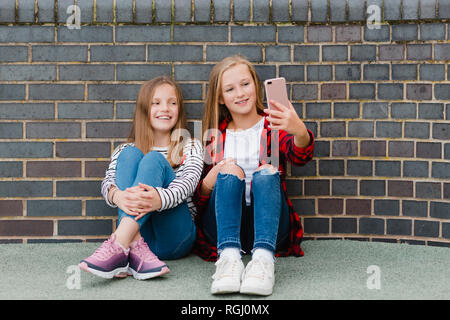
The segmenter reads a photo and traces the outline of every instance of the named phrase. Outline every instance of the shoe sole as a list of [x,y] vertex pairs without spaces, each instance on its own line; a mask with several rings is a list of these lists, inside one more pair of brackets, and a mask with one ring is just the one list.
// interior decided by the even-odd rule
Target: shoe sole
[[211,293],[214,294],[226,294],[235,293],[239,293],[240,289],[240,283],[238,286],[234,285],[224,285],[217,287],[211,287]]
[[94,275],[98,276],[102,278],[111,279],[115,277],[122,277],[121,274],[126,273],[127,273],[128,269],[128,265],[124,267],[117,268],[111,271],[107,272],[101,271],[91,268],[84,262],[83,262],[78,265],[80,269],[81,269]]
[[143,273],[141,273],[137,272],[131,268],[128,268],[128,275],[132,275],[136,280],[145,280],[156,277],[161,276],[170,272],[169,268],[168,267],[164,267],[160,270],[155,272]]
[[241,286],[240,291],[241,294],[253,295],[257,295],[266,296],[271,295],[273,291],[273,289],[265,289],[256,287],[246,286]]

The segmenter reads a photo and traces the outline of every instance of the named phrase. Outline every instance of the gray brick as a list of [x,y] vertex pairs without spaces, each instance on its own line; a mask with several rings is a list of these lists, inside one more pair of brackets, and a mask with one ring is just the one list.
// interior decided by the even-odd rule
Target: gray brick
[[370,29],[366,26],[364,26],[364,40],[366,41],[379,42],[383,42],[390,41],[390,26],[388,25],[381,25],[379,29]]
[[335,101],[334,106],[334,118],[359,118],[359,104],[357,103],[336,103]]
[[426,217],[427,215],[428,207],[427,202],[423,201],[402,200],[402,214],[405,216],[422,217]]
[[0,177],[4,178],[13,177],[22,177],[23,175],[22,162],[16,161],[0,161]]
[[286,62],[291,60],[290,57],[290,47],[288,46],[267,46],[266,49],[265,60],[269,62],[270,61],[279,61]]
[[364,72],[363,79],[366,80],[389,80],[389,65],[387,64],[366,64],[368,65],[364,65]]
[[25,85],[19,84],[0,84],[0,100],[24,100],[25,98]]
[[57,34],[58,32],[58,41],[63,42],[113,42],[113,27],[107,26],[84,26],[79,29],[70,29],[65,26],[61,26],[63,27],[58,27]]
[[171,21],[172,11],[171,1],[163,0],[156,0],[154,1],[155,7],[155,20],[158,22],[169,22]]
[[379,60],[386,60],[390,61],[395,60],[403,60],[404,58],[404,45],[400,44],[390,44],[388,45],[380,45],[379,48]]
[[305,187],[304,191],[305,195],[329,195],[330,193],[330,180],[322,179],[318,180],[305,180]]
[[364,1],[356,0],[348,0],[348,20],[351,21],[361,21],[365,20],[365,10]]
[[31,122],[26,124],[26,138],[31,138],[81,138],[81,123],[56,122],[52,123],[48,122]]
[[376,59],[376,46],[374,45],[354,45],[352,46],[351,47],[351,55],[350,59],[353,61],[375,61]]
[[45,62],[87,62],[88,58],[88,46],[66,45],[37,45],[32,47],[32,61]]
[[[431,100],[432,98],[432,85],[430,84],[421,84],[417,83],[415,84],[407,84],[407,88],[406,93],[407,99],[412,100]],[[419,111],[419,116],[420,114],[420,109]]]
[[322,60],[325,61],[348,61],[347,46],[343,45],[333,45],[329,46],[325,45],[323,46],[322,47]]
[[374,214],[377,215],[398,216],[399,214],[399,201],[397,200],[393,200],[375,199],[374,202]]
[[171,66],[166,64],[165,65],[145,64],[141,65],[129,64],[121,64],[116,66],[117,80],[122,81],[146,81],[156,77],[165,75],[170,76],[171,74]]
[[214,21],[219,22],[226,22],[230,21],[230,10],[231,12],[230,0],[216,0],[213,2],[214,10]]
[[186,115],[187,119],[201,119],[204,111],[204,104],[202,103],[186,103],[185,107]]
[[407,44],[407,59],[410,60],[430,60],[432,56],[432,48],[431,44]]
[[384,235],[384,220],[382,219],[370,218],[363,218],[359,219],[359,234],[375,234]]
[[58,103],[58,118],[61,119],[112,119],[113,115],[113,103]]
[[86,138],[126,138],[130,135],[131,124],[130,122],[87,122],[86,125]]
[[22,123],[6,123],[0,122],[0,139],[19,139],[23,138],[22,129]]
[[445,65],[443,64],[424,64],[420,65],[420,80],[435,80],[433,81],[445,80]]
[[428,177],[428,162],[422,161],[404,161],[403,166],[403,176],[406,177]]
[[432,165],[432,172],[431,176],[434,178],[443,179],[447,179],[447,181],[450,177],[450,163],[438,162],[433,162]]
[[417,117],[416,112],[416,104],[412,103],[392,103],[391,106],[391,117],[393,118],[406,119],[414,119]]
[[170,26],[145,26],[127,25],[122,26],[116,26],[116,42],[161,42],[170,41]]
[[195,0],[194,3],[194,21],[203,22],[208,22],[210,21],[211,1],[207,0]]
[[417,65],[413,64],[393,64],[392,67],[392,80],[417,80]]
[[439,0],[438,14],[438,18],[443,19],[449,19],[450,17],[450,1],[448,0]]
[[443,24],[433,23],[427,24],[429,23],[425,23],[420,25],[420,39],[423,40],[445,40],[445,25]]
[[450,140],[450,124],[448,123],[433,123],[433,133],[432,135],[434,139],[449,140]]
[[26,62],[28,59],[28,48],[25,46],[0,46],[0,62]]
[[132,22],[133,20],[133,0],[124,0],[120,1],[116,1],[116,18],[117,22]]
[[262,62],[262,48],[259,46],[249,46],[245,45],[229,46],[222,46],[208,45],[206,51],[206,61],[219,61],[226,57],[237,54],[241,55],[245,57],[250,61],[255,62]]
[[440,199],[441,197],[441,185],[440,183],[432,182],[416,182],[416,195],[415,193],[416,198],[435,198]]
[[436,0],[421,0],[420,3],[420,18],[423,19],[432,19],[436,18]]
[[152,2],[144,0],[135,0],[135,21],[138,23],[151,23],[152,21]]
[[297,43],[304,42],[304,27],[302,26],[278,26],[278,42],[283,43],[287,42],[288,43],[295,42]]
[[414,24],[401,24],[397,25],[393,25],[392,28],[392,41],[405,41],[418,40],[418,25]]
[[395,21],[401,20],[401,0],[390,0],[384,2],[384,20],[389,21],[394,20]]
[[336,156],[346,156],[344,157],[353,156],[357,156],[358,154],[358,141],[348,140],[341,141],[337,140],[339,141],[333,141],[332,148],[332,153],[333,157]]
[[348,136],[351,137],[373,137],[374,135],[374,123],[370,121],[350,121],[348,124]]
[[54,28],[47,26],[15,26],[0,26],[0,43],[3,42],[31,43],[34,42],[54,42]]
[[450,100],[450,84],[435,84],[434,92],[435,94],[436,99],[443,100]]
[[450,104],[447,104],[446,107],[446,119],[449,120],[450,120]]
[[135,105],[134,103],[117,103],[116,108],[116,118],[121,119],[130,119],[132,118],[134,113]]
[[438,218],[443,219],[450,219],[450,203],[438,202],[431,201],[430,204],[430,217]]
[[49,142],[0,142],[0,158],[36,158],[43,157],[41,158],[49,157],[53,157],[53,143]]
[[405,122],[404,134],[405,138],[407,138],[428,139],[430,130],[429,131],[430,125],[429,123],[417,122]]
[[403,1],[403,17],[402,15],[403,20],[414,20],[418,19],[419,4],[419,0],[410,0],[408,1]]
[[178,22],[190,22],[191,20],[191,3],[183,0],[174,0],[174,20]]
[[112,232],[112,220],[100,220],[97,219],[93,220],[58,220],[58,235],[63,236],[78,236],[83,235],[87,236],[100,235],[110,235]]
[[315,0],[317,1],[310,2],[311,16],[310,22],[324,22],[328,21],[328,1],[326,0]]
[[200,65],[185,64],[181,65],[175,65],[175,80],[180,81],[188,80],[201,81],[206,81],[209,79],[209,75],[213,65],[206,64]]
[[350,99],[374,99],[375,97],[375,84],[363,83],[351,83],[350,86]]
[[91,46],[90,50],[91,56],[91,61],[95,62],[102,61],[132,62],[133,61],[145,61],[145,55],[146,49],[144,45],[138,46],[140,45],[108,45],[106,46],[102,45],[97,46]]
[[435,221],[414,220],[414,236],[425,237],[439,237],[439,222]]
[[276,27],[272,26],[231,26],[231,41],[234,42],[275,42],[276,32]]
[[117,208],[112,208],[108,206],[104,200],[86,200],[86,216],[111,216],[115,217],[117,214]]
[[318,96],[318,87],[317,85],[307,84],[296,84],[292,86],[292,99],[295,100],[317,100]]
[[280,0],[272,2],[272,20],[275,22],[288,22],[290,21],[289,4],[290,0]]
[[390,100],[399,100],[403,99],[403,84],[399,83],[385,84],[380,83],[379,85],[378,83],[378,97],[379,99]]
[[21,22],[29,22],[34,23],[35,21],[35,1],[33,0],[18,0],[18,21]]
[[307,38],[309,42],[328,42],[332,41],[332,30],[331,26],[308,26],[307,29]]
[[[220,42],[224,42],[228,41],[228,29],[226,26],[210,25],[202,25],[198,26],[174,26],[173,31],[173,41],[192,42],[203,42],[207,41]],[[244,38],[248,37],[245,34]]]
[[332,80],[332,66],[330,65],[311,65],[307,66],[307,80],[310,81],[328,81]]
[[288,82],[293,81],[304,81],[304,66],[302,65],[280,65],[279,68],[279,73],[280,77],[284,77]]
[[78,64],[74,65],[59,65],[59,80],[66,81],[77,81],[90,80],[95,81],[110,80],[114,80],[114,65],[100,65],[86,64],[84,65]]
[[269,0],[253,0],[253,14],[252,21],[255,22],[269,22],[270,14]]
[[53,193],[53,181],[0,181],[0,194],[4,197],[51,197]]
[[304,22],[308,21],[308,0],[291,0],[292,12],[292,22]]
[[330,3],[330,20],[333,22],[345,22],[346,20],[346,0],[331,0]]
[[358,25],[337,25],[335,28],[335,41],[338,42],[357,42],[361,41],[361,27]]
[[55,4],[54,0],[37,0],[38,10],[38,20],[40,23],[49,22],[53,22],[55,21],[54,16],[54,4]]
[[148,62],[154,62],[169,61],[167,62],[176,61],[203,61],[203,47],[199,45],[149,45],[148,48]]
[[298,212],[302,212],[302,215],[306,215],[311,216],[315,215],[315,203],[314,199],[294,199],[290,201],[292,201],[294,209]]
[[96,2],[96,21],[99,22],[113,22],[113,14],[114,16],[113,7],[113,0],[106,0],[104,1]]
[[202,85],[200,84],[180,84],[180,87],[182,91],[183,97],[186,100],[202,100]]
[[444,119],[444,105],[439,103],[419,103],[418,115],[420,119]]
[[412,231],[412,222],[411,220],[401,219],[388,219],[386,223],[387,228],[386,233],[389,235],[411,235]]
[[377,121],[376,126],[376,137],[397,138],[403,137],[402,136],[402,123],[398,122],[382,121]]
[[30,99],[35,100],[72,100],[76,99],[80,100],[84,99],[84,85],[59,84],[34,84],[29,86],[29,93]]
[[346,126],[345,122],[341,121],[331,121],[329,122],[321,122],[320,133],[321,137],[345,137],[346,133]]
[[357,180],[339,179],[333,179],[332,184],[332,195],[337,196],[346,196],[356,195],[357,193]]
[[449,54],[450,48],[450,44],[446,43],[438,43],[434,45],[434,59],[437,60],[450,60],[450,52]]
[[[94,20],[93,13],[94,9],[93,2],[92,0],[77,0],[77,4],[80,8],[81,14],[81,23],[92,23]],[[66,3],[66,7],[67,9],[67,5]],[[63,14],[65,13],[64,11]]]
[[357,229],[357,219],[355,218],[337,218],[333,217],[332,220],[332,232],[335,233],[356,233]]
[[308,119],[315,118],[331,118],[331,104],[329,103],[306,103],[306,116]]
[[348,160],[347,163],[347,175],[352,176],[371,176],[373,175],[372,170],[372,161],[366,160]]
[[27,216],[35,217],[38,216],[81,216],[82,212],[82,205],[81,200],[27,200]]
[[378,160],[376,161],[375,162],[375,176],[393,177],[397,177],[401,176],[401,162],[399,161],[388,161]]
[[[36,119],[41,120],[54,118],[54,104],[44,103],[0,103],[0,118],[12,120],[13,119],[25,120]],[[1,93],[1,85],[0,87],[0,91]],[[3,95],[0,93],[0,97]]]
[[360,183],[360,195],[371,196],[383,196],[386,194],[386,190],[385,181],[383,180],[361,180]]
[[315,160],[310,161],[307,165],[299,167],[300,166],[292,166],[291,169],[291,176],[293,177],[298,176],[302,177],[305,176],[317,176],[317,161]]
[[360,154],[362,157],[366,156],[375,157],[385,157],[386,155],[386,141],[361,141],[360,146]]
[[5,0],[3,1],[2,2],[2,10],[0,10],[0,22],[4,23],[5,22],[15,22],[15,0]]
[[242,22],[245,21],[250,21],[250,0],[235,0],[234,3],[234,8],[233,6],[234,11],[233,13],[234,21]]
[[306,218],[305,217],[304,222],[305,233],[310,234],[329,234],[329,225],[330,221],[329,218]]
[[109,158],[111,154],[110,143],[102,142],[56,142],[56,157],[63,158]]
[[361,65],[357,64],[350,65],[346,64],[341,65],[339,64],[340,65],[335,65],[335,80],[360,80],[361,78]]
[[140,85],[130,84],[88,84],[88,99],[91,100],[136,100],[140,87]]
[[294,49],[294,61],[307,62],[315,61],[319,61],[319,50],[320,50],[319,46],[301,45],[303,46],[295,46]]
[[56,80],[56,66],[52,65],[0,65],[0,81],[47,81]]
[[441,158],[441,143],[427,142],[417,142],[417,152],[416,150],[417,155],[415,155],[419,158],[437,158],[437,159]]

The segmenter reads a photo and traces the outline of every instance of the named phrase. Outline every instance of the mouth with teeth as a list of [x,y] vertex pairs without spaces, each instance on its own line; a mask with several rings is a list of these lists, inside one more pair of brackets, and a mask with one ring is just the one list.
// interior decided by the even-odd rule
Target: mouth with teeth
[[171,120],[172,118],[171,116],[165,115],[159,115],[161,116],[157,116],[156,119],[161,120]]
[[246,99],[242,100],[235,102],[235,104],[240,105],[245,105],[248,101],[250,99]]

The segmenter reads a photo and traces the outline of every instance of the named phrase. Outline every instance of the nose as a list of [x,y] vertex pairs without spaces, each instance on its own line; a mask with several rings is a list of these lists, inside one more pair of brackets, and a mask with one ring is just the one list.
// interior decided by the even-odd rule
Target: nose
[[238,86],[236,90],[236,93],[238,98],[244,96],[245,94],[244,90],[240,87]]

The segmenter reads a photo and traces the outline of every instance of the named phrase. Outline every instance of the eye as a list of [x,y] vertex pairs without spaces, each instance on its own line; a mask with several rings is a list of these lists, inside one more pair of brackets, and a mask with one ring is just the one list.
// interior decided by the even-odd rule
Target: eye
[[233,88],[228,88],[224,91],[227,92],[229,92],[233,90]]

